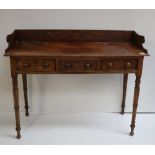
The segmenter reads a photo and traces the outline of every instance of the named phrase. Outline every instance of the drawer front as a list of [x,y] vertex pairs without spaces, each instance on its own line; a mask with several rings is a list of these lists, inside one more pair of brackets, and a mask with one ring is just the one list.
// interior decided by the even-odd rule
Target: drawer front
[[36,67],[37,71],[44,71],[47,72],[45,71],[50,72],[55,72],[56,70],[56,65],[55,60],[38,60],[37,63]]
[[99,67],[98,67],[99,65],[98,60],[59,60],[59,72],[66,73],[72,72],[73,74],[73,72],[78,73],[87,73],[91,72],[89,73],[97,72],[99,71]]
[[35,68],[36,64],[34,60],[17,60],[17,70],[20,71],[24,71],[28,72],[35,71]]
[[100,64],[101,70],[101,71],[110,72],[124,72],[122,71],[131,72],[136,72],[137,66],[137,61],[138,63],[137,59],[135,59],[129,58],[131,59],[123,58],[125,59],[121,58],[122,59],[116,58],[112,58],[114,59],[102,59],[101,62],[101,66]]
[[48,59],[42,60],[35,60],[26,59],[22,60],[17,60],[17,70],[23,72],[55,72],[56,70],[56,65],[55,60],[46,60]]

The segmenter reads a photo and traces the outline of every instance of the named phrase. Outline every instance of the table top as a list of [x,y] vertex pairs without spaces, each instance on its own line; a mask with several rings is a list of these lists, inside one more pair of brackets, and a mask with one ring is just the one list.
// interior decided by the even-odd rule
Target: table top
[[[133,31],[119,31],[104,31],[98,30],[96,34],[94,29],[92,32],[91,30],[87,31],[83,30],[82,32],[77,30],[73,31],[58,30],[54,31],[44,30],[39,31],[31,30],[18,30],[8,36],[7,40],[9,44],[8,48],[6,49],[5,56],[84,56],[89,57],[93,56],[100,57],[107,57],[111,56],[118,57],[124,57],[128,56],[135,57],[146,56],[148,55],[147,50],[143,48],[142,44],[144,41],[144,37],[139,35]],[[73,39],[68,40],[67,35],[69,38],[69,34]],[[60,40],[59,38],[58,34],[60,36]],[[83,40],[80,38],[84,38]],[[88,35],[88,37],[85,36]],[[78,33],[78,38],[77,36]],[[76,35],[76,40],[75,38]]]
[[124,42],[20,42],[15,44],[13,44],[15,45],[6,51],[6,55],[15,56],[104,56],[142,56],[147,55],[143,50],[139,49],[134,45],[132,43]]

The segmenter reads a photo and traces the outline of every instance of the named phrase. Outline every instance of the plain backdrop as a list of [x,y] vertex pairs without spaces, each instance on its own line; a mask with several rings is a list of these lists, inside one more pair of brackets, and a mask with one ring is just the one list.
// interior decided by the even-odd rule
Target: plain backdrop
[[[145,41],[144,47],[147,49],[151,56],[144,59],[144,65],[138,111],[141,112],[155,112],[155,105],[154,101],[155,95],[155,54],[153,53],[155,49],[155,30],[154,32],[155,24],[155,10],[0,10],[0,84],[0,113],[12,112],[13,110],[12,84],[11,82],[9,58],[3,56],[7,46],[6,39],[7,35],[13,32],[14,29],[89,29],[122,30],[135,30],[140,34],[145,36],[146,43]],[[28,75],[28,90],[30,110],[32,112],[61,113],[78,112],[76,113],[85,112],[92,113],[105,112],[120,112],[121,108],[122,92],[123,77],[121,74],[115,75],[108,75],[104,74],[100,75],[63,75]],[[126,104],[126,111],[131,113],[132,109],[134,83],[135,77],[132,73],[129,77]],[[22,87],[21,74],[19,77],[19,91],[21,112],[24,110],[24,103]]]

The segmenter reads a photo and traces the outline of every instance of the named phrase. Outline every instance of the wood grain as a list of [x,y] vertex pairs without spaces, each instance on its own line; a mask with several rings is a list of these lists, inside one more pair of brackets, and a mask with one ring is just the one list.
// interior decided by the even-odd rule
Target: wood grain
[[131,125],[131,129],[130,136],[134,135],[135,122],[138,103],[139,94],[140,86],[140,81],[142,73],[143,60],[144,56],[149,56],[147,50],[142,46],[145,41],[144,36],[139,35],[134,31],[105,30],[15,30],[13,33],[7,36],[8,47],[5,52],[5,56],[10,56],[11,68],[11,73],[13,86],[13,90],[15,113],[16,122],[17,138],[21,138],[20,129],[19,100],[18,87],[18,79],[17,81],[18,74],[22,74],[23,78],[23,87],[24,91],[25,105],[26,115],[29,116],[28,109],[27,82],[27,74],[94,74],[108,74],[113,73],[117,74],[120,73],[124,74],[123,87],[122,110],[122,114],[124,113],[127,83],[128,74],[133,72],[136,76],[133,106],[132,118]]

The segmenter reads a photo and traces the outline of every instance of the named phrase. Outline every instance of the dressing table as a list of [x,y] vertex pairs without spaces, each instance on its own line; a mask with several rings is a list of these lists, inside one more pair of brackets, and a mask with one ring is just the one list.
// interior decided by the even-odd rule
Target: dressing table
[[29,116],[28,106],[27,83],[27,74],[61,74],[82,74],[124,74],[123,85],[123,91],[121,107],[121,113],[124,114],[126,93],[128,76],[129,73],[135,74],[136,79],[135,84],[133,102],[133,108],[131,124],[131,130],[130,135],[133,136],[134,132],[136,115],[140,88],[140,82],[142,74],[143,62],[144,56],[148,56],[147,50],[143,48],[142,44],[144,43],[144,37],[138,34],[134,31],[103,30],[15,30],[13,33],[7,36],[8,47],[5,52],[5,56],[10,56],[11,73],[13,89],[13,93],[15,114],[17,138],[21,138],[20,129],[21,131],[20,122],[19,100],[18,85],[18,75],[22,74],[25,104],[26,116]]

